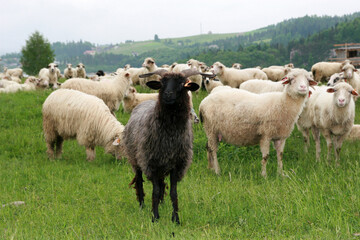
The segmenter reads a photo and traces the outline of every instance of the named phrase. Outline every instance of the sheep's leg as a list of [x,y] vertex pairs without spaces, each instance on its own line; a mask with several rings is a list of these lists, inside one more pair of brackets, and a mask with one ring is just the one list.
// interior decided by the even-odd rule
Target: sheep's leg
[[283,156],[283,151],[285,144],[285,139],[281,140],[274,141],[275,148],[277,152],[278,169],[278,174],[284,176],[283,171],[283,160],[282,162]]
[[341,148],[342,146],[342,144],[346,137],[346,135],[341,135],[343,136],[334,136],[333,139],[334,144],[335,156],[336,165],[340,165],[339,161]]
[[92,161],[95,159],[95,154],[96,156],[95,152],[95,148],[93,147],[86,147],[86,151],[87,159],[90,163]]
[[159,179],[158,177],[154,177],[152,180],[153,187],[152,200],[152,207],[153,215],[152,222],[154,222],[160,218],[159,216],[158,209],[159,204],[160,200],[160,190]]
[[216,135],[211,137],[208,137],[207,148],[208,166],[209,169],[214,169],[215,173],[218,174],[220,173],[220,169],[217,158],[218,142]]
[[172,222],[177,222],[175,223],[180,224],[178,213],[178,203],[177,190],[177,186],[178,178],[175,170],[172,170],[170,174],[170,196],[172,201],[173,209],[172,218]]
[[56,141],[47,141],[47,150],[48,158],[52,159],[53,157],[54,159],[55,142]]
[[164,178],[160,178],[159,180],[160,192],[160,202],[162,203],[164,201],[164,197],[165,193],[166,183],[164,182]]
[[265,178],[267,177],[266,168],[267,161],[269,156],[270,140],[268,139],[261,139],[260,144],[260,148],[262,155],[262,162],[261,160],[262,166],[262,170],[261,175]]
[[330,162],[330,157],[333,146],[331,136],[330,131],[326,130],[324,130],[323,129],[322,134],[324,137],[327,143],[327,161]]
[[304,143],[304,152],[307,153],[308,153],[308,149],[310,145],[310,141],[309,132],[310,129],[306,128],[308,129],[301,129],[302,135],[303,135]]
[[320,143],[320,132],[318,128],[314,127],[312,127],[312,131],[316,146],[316,160],[319,161],[320,161],[321,146]]
[[144,181],[142,177],[142,171],[140,169],[136,169],[135,172],[135,176],[131,183],[129,184],[131,185],[135,183],[135,187],[136,191],[137,199],[139,202],[141,209],[144,205],[144,196],[145,196],[143,187],[143,183]]
[[63,141],[64,141],[62,137],[61,136],[57,136],[56,143],[56,158],[61,158],[62,153],[62,149]]

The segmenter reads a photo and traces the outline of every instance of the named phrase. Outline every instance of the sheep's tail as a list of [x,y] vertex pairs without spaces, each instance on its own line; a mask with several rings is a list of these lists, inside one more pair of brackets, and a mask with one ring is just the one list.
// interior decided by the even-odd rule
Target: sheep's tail
[[203,123],[203,115],[201,110],[199,110],[199,112],[200,122]]

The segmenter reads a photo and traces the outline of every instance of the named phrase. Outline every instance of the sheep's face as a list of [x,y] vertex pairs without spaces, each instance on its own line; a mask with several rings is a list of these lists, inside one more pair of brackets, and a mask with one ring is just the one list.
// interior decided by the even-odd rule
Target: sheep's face
[[48,88],[49,86],[49,82],[48,81],[43,79],[39,79],[38,84],[37,82],[37,87],[42,88]]
[[58,65],[53,63],[50,63],[48,66],[48,68],[51,73],[55,73],[56,69],[57,66],[58,68]]
[[125,71],[129,69],[131,67],[130,64],[126,64],[124,67],[124,69]]
[[309,92],[309,86],[317,85],[317,83],[312,79],[311,78],[309,74],[304,70],[304,71],[293,73],[288,74],[283,80],[282,84],[288,84],[287,89],[287,90],[291,95],[295,95],[297,94],[302,96],[306,96]]
[[329,80],[327,84],[327,86],[333,86],[343,80],[343,73],[336,73],[332,75]]
[[67,64],[67,67],[70,71],[72,68],[72,64]]
[[146,58],[143,64],[142,63],[142,67],[144,67],[148,69],[149,70],[154,66],[155,62],[153,58]]
[[242,65],[238,63],[234,63],[232,66],[232,68],[239,69],[241,69]]
[[223,73],[225,66],[222,64],[218,62],[216,62],[216,64],[215,62],[211,68],[211,72],[212,72],[216,75],[221,75]]
[[353,65],[347,64],[342,68],[342,72],[345,74],[343,74],[345,79],[352,79],[354,72],[355,70],[356,72],[356,70]]
[[187,65],[191,68],[193,68],[198,69],[199,65],[199,62],[197,60],[191,59],[187,61]]
[[84,64],[80,63],[77,65],[78,70],[80,70],[85,69],[85,68]]
[[334,94],[333,99],[335,105],[341,108],[346,107],[352,99],[352,96],[357,96],[358,94],[352,87],[352,86],[344,82],[342,82],[337,84],[332,88],[328,88],[327,91],[328,93],[332,93]]
[[148,87],[149,87],[156,90],[156,89],[160,89],[159,94],[159,98],[162,104],[169,105],[175,104],[176,103],[178,99],[180,99],[183,94],[187,94],[187,90],[194,91],[195,91],[200,87],[197,84],[192,82],[186,78],[181,74],[180,74],[169,73],[164,75],[164,76],[159,83],[159,81],[150,81],[146,83]]
[[135,93],[137,92],[135,88],[134,87],[130,87],[126,92],[124,98],[124,99],[128,99],[129,100],[134,98],[135,97]]

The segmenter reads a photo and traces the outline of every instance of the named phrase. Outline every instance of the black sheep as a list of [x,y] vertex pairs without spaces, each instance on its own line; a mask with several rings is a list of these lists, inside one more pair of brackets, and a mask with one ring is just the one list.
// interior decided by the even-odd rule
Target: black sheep
[[193,153],[192,149],[193,139],[192,127],[190,115],[190,103],[187,91],[195,91],[200,87],[186,78],[196,74],[202,74],[195,70],[189,69],[179,73],[169,73],[165,70],[159,70],[152,73],[145,74],[139,77],[148,77],[156,73],[161,76],[160,81],[151,81],[146,83],[149,88],[156,89],[160,89],[159,93],[159,97],[157,101],[151,100],[139,104],[133,111],[124,131],[123,139],[129,163],[131,164],[136,175],[130,184],[135,184],[136,194],[141,207],[144,205],[144,194],[142,173],[144,173],[153,185],[152,201],[153,221],[159,218],[158,208],[159,202],[163,200],[165,189],[164,178],[170,174],[170,195],[173,205],[172,221],[179,223],[177,191],[177,182],[181,180],[192,162],[192,157]]

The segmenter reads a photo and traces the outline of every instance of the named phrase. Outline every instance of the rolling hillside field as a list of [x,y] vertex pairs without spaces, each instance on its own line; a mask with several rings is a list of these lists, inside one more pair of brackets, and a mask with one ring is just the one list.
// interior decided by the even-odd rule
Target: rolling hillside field
[[[86,162],[85,147],[79,146],[75,140],[65,140],[62,159],[48,160],[46,152],[46,147],[42,130],[42,104],[52,90],[31,92],[21,92],[13,94],[0,94],[0,239],[359,239],[360,231],[360,142],[345,142],[342,148],[340,166],[336,166],[333,159],[329,164],[326,160],[326,143],[322,137],[322,147],[321,162],[315,161],[315,145],[312,139],[309,153],[305,154],[303,149],[304,145],[301,134],[296,128],[286,142],[284,153],[284,169],[287,177],[281,177],[277,175],[276,151],[271,147],[267,170],[268,178],[264,179],[260,174],[261,168],[261,153],[258,146],[246,147],[237,147],[223,143],[219,145],[218,157],[222,174],[216,175],[207,168],[206,145],[207,140],[201,123],[193,126],[194,133],[193,162],[188,172],[178,186],[180,226],[171,222],[172,208],[168,189],[164,204],[159,206],[160,219],[155,224],[151,222],[151,200],[152,184],[145,179],[145,208],[139,208],[134,189],[128,186],[135,175],[126,159],[117,160],[98,146],[95,162]],[[208,94],[203,90],[197,95],[193,94],[194,107],[197,113],[200,102]],[[121,107],[116,115],[119,121],[125,125],[131,115],[122,112]],[[360,123],[360,105],[356,105],[356,123]],[[9,204],[16,201],[24,201],[25,205],[15,206]],[[149,91],[136,87],[139,92]]]

